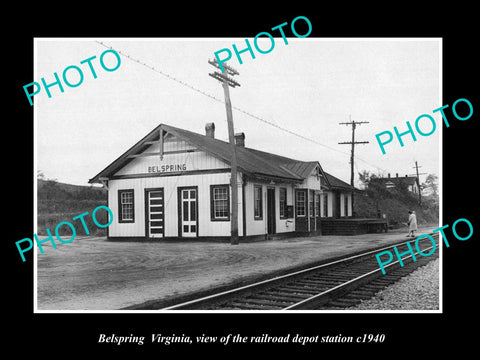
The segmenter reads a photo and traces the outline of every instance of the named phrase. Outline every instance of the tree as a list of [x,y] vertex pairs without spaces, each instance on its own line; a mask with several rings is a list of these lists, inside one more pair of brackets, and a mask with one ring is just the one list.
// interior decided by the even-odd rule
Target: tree
[[53,199],[55,195],[59,190],[57,179],[51,179],[47,178],[43,172],[44,171],[38,170],[37,171],[37,180],[41,180],[42,181],[38,181],[38,198],[41,199]]
[[373,174],[366,170],[362,170],[364,171],[358,173],[360,182],[361,182],[364,187],[364,188],[368,188],[368,187],[370,184],[371,180],[372,180],[378,177],[377,175]]
[[358,173],[359,179],[362,184],[364,187],[364,188],[368,187],[368,186],[370,179],[370,174],[367,170],[363,170],[363,171]]
[[438,178],[439,177],[434,174],[429,174],[426,179],[424,184],[423,182],[422,187],[422,189],[426,190],[425,192],[429,195],[431,195],[436,198],[438,197]]

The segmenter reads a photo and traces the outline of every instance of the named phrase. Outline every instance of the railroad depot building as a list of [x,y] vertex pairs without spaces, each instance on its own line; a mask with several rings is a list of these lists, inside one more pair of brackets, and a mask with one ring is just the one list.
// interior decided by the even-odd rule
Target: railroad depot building
[[[231,208],[230,164],[232,151],[230,143],[215,138],[215,125],[209,122],[205,128],[205,135],[163,124],[158,126],[88,182],[101,183],[108,189],[108,205],[115,217],[108,229],[108,240],[148,240],[156,238],[174,239],[189,238],[220,240],[229,241],[231,228],[230,224]],[[348,218],[352,216],[352,193],[355,189],[348,184],[323,171],[318,161],[304,162],[245,147],[245,134],[235,134],[238,172],[238,228],[240,241],[265,239],[275,235],[322,234],[322,219]]]

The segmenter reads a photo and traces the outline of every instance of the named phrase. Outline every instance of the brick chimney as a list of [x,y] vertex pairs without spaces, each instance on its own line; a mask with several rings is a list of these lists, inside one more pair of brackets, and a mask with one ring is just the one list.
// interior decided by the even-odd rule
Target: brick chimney
[[234,134],[235,140],[235,142],[236,146],[241,147],[245,147],[245,135],[242,131],[241,133],[238,133]]
[[212,123],[206,123],[205,128],[205,132],[207,137],[214,138],[215,138],[215,125],[212,121]]
[[388,174],[388,178],[390,178],[391,177],[389,172]]
[[398,178],[398,173],[396,173],[396,177]]

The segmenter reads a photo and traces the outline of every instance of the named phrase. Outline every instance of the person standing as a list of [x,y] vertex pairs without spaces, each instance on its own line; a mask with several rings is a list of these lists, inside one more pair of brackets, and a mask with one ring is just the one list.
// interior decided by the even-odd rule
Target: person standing
[[409,211],[409,218],[408,220],[409,232],[407,236],[408,237],[415,237],[415,231],[417,231],[417,221],[416,216],[414,211]]

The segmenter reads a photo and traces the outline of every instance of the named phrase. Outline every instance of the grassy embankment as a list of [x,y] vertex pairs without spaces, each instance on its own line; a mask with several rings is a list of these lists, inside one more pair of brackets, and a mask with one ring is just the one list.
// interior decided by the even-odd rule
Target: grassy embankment
[[355,194],[354,209],[357,217],[377,217],[377,208],[381,214],[386,214],[391,228],[401,228],[408,220],[408,211],[411,210],[415,211],[418,225],[423,225],[438,224],[439,216],[439,210],[438,199],[431,196],[422,196],[422,205],[419,205],[419,200],[418,195],[410,192],[405,189],[396,189],[369,188],[361,194]]
[[[55,227],[61,222],[66,221],[72,223],[75,227],[77,235],[86,235],[86,233],[80,219],[76,220],[72,220],[72,218],[88,211],[88,215],[84,217],[85,223],[91,234],[99,236],[106,235],[106,229],[98,228],[94,223],[91,216],[94,209],[100,205],[107,205],[107,190],[98,187],[82,186],[59,183],[55,181],[38,179],[37,235],[47,235],[45,228],[50,228],[51,233],[55,236]],[[95,213],[97,221],[101,224],[105,224],[108,222],[107,217],[107,212],[102,209]],[[71,235],[71,230],[68,225],[64,225],[59,228],[59,233],[66,236]]]

